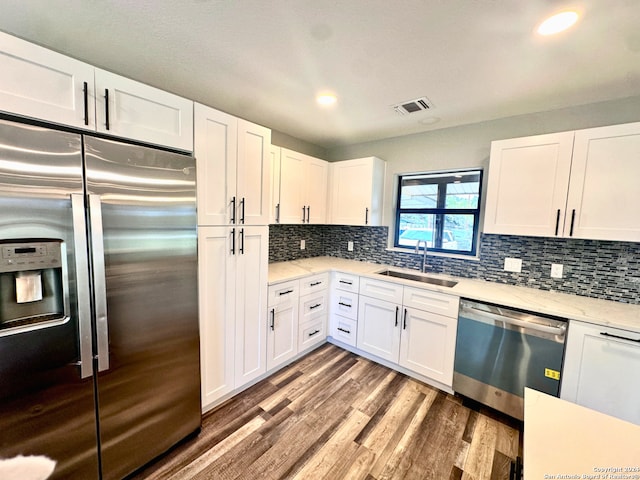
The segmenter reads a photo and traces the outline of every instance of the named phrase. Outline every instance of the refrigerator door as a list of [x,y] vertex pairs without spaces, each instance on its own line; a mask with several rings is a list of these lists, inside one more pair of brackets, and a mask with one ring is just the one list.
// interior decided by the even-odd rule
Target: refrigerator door
[[[83,198],[81,140],[79,135],[0,120],[0,261],[2,265],[0,276],[0,435],[0,459],[22,455],[45,455],[58,462],[51,479],[98,479],[98,462],[92,366],[86,239]],[[25,275],[32,291],[19,293],[16,288],[25,288]],[[16,273],[14,269],[26,269]]]
[[191,157],[154,149],[87,137],[85,141],[86,174],[91,232],[92,263],[95,289],[96,321],[99,372],[97,384],[103,479],[119,479],[145,464],[201,426],[197,281],[197,246],[195,188],[195,160]]

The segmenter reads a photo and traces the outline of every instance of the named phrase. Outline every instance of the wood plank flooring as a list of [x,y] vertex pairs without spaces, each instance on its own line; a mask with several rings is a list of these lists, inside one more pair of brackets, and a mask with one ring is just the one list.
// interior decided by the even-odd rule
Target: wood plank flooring
[[413,479],[492,480],[509,478],[510,463],[522,452],[522,423],[487,410],[467,407],[467,402],[332,345],[327,344],[242,393],[203,417],[202,432],[196,437],[185,441],[159,460],[134,475],[131,480],[190,479],[204,480],[307,479],[354,480]]

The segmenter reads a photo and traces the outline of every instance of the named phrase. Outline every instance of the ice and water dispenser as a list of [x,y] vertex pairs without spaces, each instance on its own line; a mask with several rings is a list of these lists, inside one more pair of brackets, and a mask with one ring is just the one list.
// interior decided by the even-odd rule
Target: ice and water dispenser
[[0,243],[0,336],[23,330],[29,330],[67,321],[68,303],[66,262],[64,244],[61,240],[8,240]]

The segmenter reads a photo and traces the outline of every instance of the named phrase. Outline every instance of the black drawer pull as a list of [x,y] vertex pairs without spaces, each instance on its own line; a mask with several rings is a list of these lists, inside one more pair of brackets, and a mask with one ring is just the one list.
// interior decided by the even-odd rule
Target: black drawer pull
[[273,332],[275,329],[275,308],[271,310],[271,317],[270,328]]
[[322,284],[322,281],[317,281],[319,282],[314,282],[310,284],[310,287],[312,287]]
[[345,302],[339,302],[339,305],[346,306],[344,307],[352,308],[352,305],[344,303]]
[[353,282],[344,280],[340,280],[339,283],[341,283],[349,285],[353,285]]
[[614,338],[621,339],[638,343],[640,343],[640,339],[635,339],[617,335],[608,333],[609,332],[600,332],[600,336],[601,335]]
[[282,291],[283,292],[278,292],[279,297],[280,296],[288,294],[293,293],[293,291],[291,288],[290,290]]
[[352,333],[348,330],[344,329],[340,327],[338,327],[337,330],[345,333],[349,334]]
[[316,304],[309,307],[310,310],[312,310],[321,306],[323,305],[320,303],[318,304]]
[[321,332],[319,331],[321,330],[316,330],[308,334],[309,337],[311,337]]

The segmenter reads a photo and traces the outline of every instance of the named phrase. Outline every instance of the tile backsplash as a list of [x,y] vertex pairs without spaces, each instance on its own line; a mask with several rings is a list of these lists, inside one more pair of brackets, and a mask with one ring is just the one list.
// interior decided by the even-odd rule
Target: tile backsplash
[[[485,280],[629,303],[640,304],[640,243],[495,235],[482,234],[479,248],[479,259],[466,259],[432,256],[427,257],[427,271],[469,278],[479,278]],[[285,261],[324,255],[391,265],[406,268],[421,269],[422,255],[387,250],[388,227],[366,227],[323,225],[270,225],[269,236],[269,262]],[[522,258],[522,273],[505,272],[503,268],[505,257]],[[563,279],[550,278],[551,263],[563,264]],[[354,250],[350,252],[346,249],[348,241],[354,241]],[[300,249],[300,242],[304,238],[306,245],[305,251]]]

